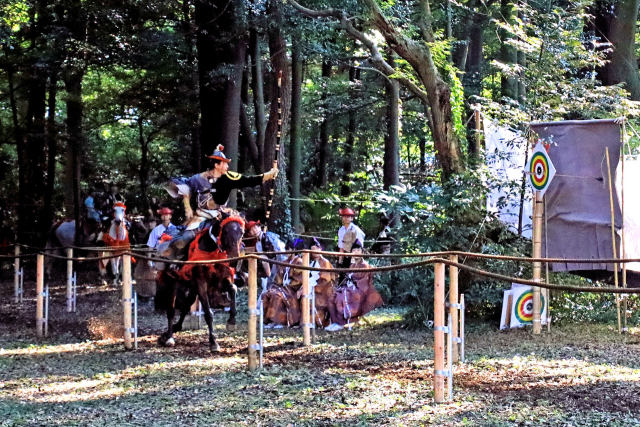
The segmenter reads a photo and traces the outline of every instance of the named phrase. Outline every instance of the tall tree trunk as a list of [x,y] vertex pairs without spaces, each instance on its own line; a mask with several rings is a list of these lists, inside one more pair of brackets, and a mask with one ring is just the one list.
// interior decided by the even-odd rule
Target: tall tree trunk
[[[258,150],[260,162],[261,165],[265,165],[264,146],[266,127],[267,122],[265,110],[263,70],[261,52],[260,39],[256,30],[250,31],[250,55],[252,59],[252,75],[251,86],[253,94],[256,135],[256,143]],[[262,166],[256,170],[257,174],[262,172]]]
[[[472,19],[469,31],[470,36],[466,67],[466,72],[463,78],[463,84],[465,96],[465,104],[469,105],[475,102],[475,98],[480,96],[482,92],[482,82],[483,52],[484,34],[483,29],[487,19],[485,14],[481,13],[474,13]],[[471,163],[477,163],[481,149],[477,144],[477,138],[475,137],[476,127],[475,120],[471,120],[467,127],[467,132],[468,150]]]
[[[196,105],[198,101],[198,87],[199,81],[198,68],[196,65],[196,40],[194,36],[194,27],[195,27],[191,13],[191,2],[188,0],[182,0],[182,30],[186,47],[186,62],[191,70],[191,77],[186,79],[189,92],[189,98],[193,105]],[[187,110],[191,113],[188,119],[191,125],[189,131],[191,142],[191,164],[192,172],[198,172],[202,170],[202,161],[203,155],[200,144],[200,130],[198,124],[198,113],[196,107],[191,107]]]
[[[500,32],[502,41],[501,48],[501,58],[502,62],[508,65],[516,65],[518,62],[518,54],[516,48],[507,43],[507,39],[512,38],[512,34],[506,30],[502,29]],[[515,76],[503,74],[501,82],[502,96],[510,98],[514,100],[518,100],[518,80]],[[516,11],[514,4],[512,0],[501,0],[501,13],[503,18],[507,24],[512,25],[515,23]]]
[[223,125],[224,109],[226,97],[226,85],[217,78],[220,71],[219,67],[226,62],[230,62],[228,49],[224,49],[221,40],[227,37],[233,22],[233,7],[229,5],[227,0],[198,1],[195,4],[195,20],[197,28],[196,44],[197,50],[199,85],[200,117],[200,151],[205,155],[210,155],[217,146]]
[[[235,56],[232,74],[227,78],[224,118],[222,125],[221,141],[225,147],[225,153],[231,160],[230,166],[232,170],[237,170],[238,166],[238,161],[239,147],[238,143],[240,130],[240,117],[242,101],[242,84],[246,54],[246,40],[242,37],[237,40],[235,52]],[[236,200],[237,190],[231,192],[228,203],[230,207],[236,207]]]
[[[386,93],[387,109],[386,116],[387,132],[385,136],[385,141],[383,175],[383,187],[386,191],[393,185],[397,185],[400,183],[399,176],[399,104],[399,82],[394,79],[386,81]],[[389,52],[389,57],[387,61],[394,67],[393,52]]]
[[301,153],[301,141],[299,136],[301,123],[302,79],[302,71],[303,65],[300,52],[299,40],[292,40],[291,79],[291,118],[290,135],[289,158],[289,180],[291,188],[291,217],[293,229],[298,229],[300,222],[300,200],[295,200],[300,198]]
[[80,235],[79,230],[81,214],[80,177],[82,160],[81,155],[81,151],[83,146],[84,136],[82,126],[83,111],[82,90],[82,86],[83,72],[79,70],[72,70],[65,75],[65,85],[67,93],[66,105],[67,109],[67,117],[66,124],[68,139],[67,159],[68,163],[67,168],[67,186],[71,191],[68,192],[69,196],[65,201],[69,209],[68,212],[73,212],[73,217],[76,221],[76,238]]
[[[329,144],[330,130],[330,121],[327,103],[328,92],[326,88],[322,95],[321,100],[324,110],[324,117],[320,125],[320,136],[318,150],[316,182],[316,187],[324,187],[327,183],[327,172]],[[330,61],[326,60],[322,64],[322,76],[324,85],[328,84],[332,71],[332,66]]]
[[50,70],[49,80],[47,126],[46,127],[47,151],[47,175],[43,214],[44,214],[44,228],[48,228],[53,221],[55,211],[52,200],[54,189],[56,172],[57,142],[56,109],[57,88],[58,76],[58,71],[55,67]]
[[625,82],[625,87],[629,92],[633,100],[640,100],[640,77],[638,71],[638,64],[635,49],[635,43],[636,25],[640,0],[620,0],[613,3],[603,0],[598,0],[593,8],[596,36],[601,38],[603,42],[607,41],[613,43],[613,49],[607,55],[608,62],[601,68],[597,70],[599,79],[606,85],[612,85]]
[[[273,160],[275,159],[276,143],[278,139],[284,140],[284,136],[288,127],[291,95],[291,84],[287,53],[286,42],[282,33],[282,18],[278,9],[279,1],[271,0],[267,4],[267,14],[272,24],[268,29],[269,49],[271,59],[272,81],[270,112],[265,134],[264,155],[263,167],[267,170],[271,168]],[[288,188],[286,172],[279,174],[275,183],[275,194],[271,214],[271,226],[282,233],[288,233],[290,229],[289,219],[289,200],[287,196]],[[282,73],[281,88],[280,92],[281,102],[278,106],[277,98],[278,88],[277,82],[280,71]],[[286,160],[283,155],[279,155],[280,162],[279,166],[282,171],[286,171]],[[279,106],[280,108],[282,134],[278,135]],[[283,150],[282,143],[279,148],[281,154]]]
[[139,172],[140,186],[140,193],[143,206],[143,212],[149,212],[148,184],[149,178],[149,139],[144,137],[144,126],[143,119],[140,115],[138,118],[138,136],[141,155]]

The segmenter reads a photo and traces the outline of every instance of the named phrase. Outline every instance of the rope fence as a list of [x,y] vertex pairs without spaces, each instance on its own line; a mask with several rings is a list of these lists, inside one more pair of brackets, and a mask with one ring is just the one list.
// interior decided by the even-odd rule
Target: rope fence
[[[248,287],[249,302],[248,367],[253,370],[262,365],[263,340],[262,327],[262,305],[258,303],[257,285],[258,281],[257,264],[258,260],[294,270],[302,270],[302,315],[301,326],[303,337],[303,345],[310,345],[315,334],[315,319],[312,314],[314,290],[309,283],[310,272],[353,273],[363,272],[372,274],[418,268],[434,265],[434,400],[438,403],[445,401],[445,382],[448,386],[447,398],[451,401],[453,394],[453,363],[464,359],[464,295],[458,295],[458,275],[460,270],[492,279],[559,291],[623,294],[640,294],[640,288],[628,288],[564,285],[508,276],[477,268],[458,261],[459,257],[523,262],[600,263],[621,263],[640,262],[640,259],[589,259],[531,258],[452,251],[406,254],[355,254],[338,252],[303,250],[278,252],[248,253],[238,257],[215,260],[185,261],[149,255],[149,251],[141,251],[119,248],[100,248],[104,252],[118,252],[98,257],[73,256],[73,248],[67,248],[66,256],[42,251],[37,253],[21,254],[17,244],[14,255],[3,255],[4,260],[14,258],[16,293],[16,302],[22,301],[23,270],[20,266],[20,259],[36,256],[36,336],[41,337],[47,336],[49,291],[44,282],[44,261],[46,257],[67,261],[67,311],[75,311],[76,299],[76,280],[72,262],[94,261],[119,257],[123,257],[122,284],[122,302],[124,334],[124,345],[127,350],[137,348],[137,297],[133,289],[131,266],[132,256],[142,260],[181,265],[189,264],[206,265],[247,260],[249,268]],[[416,261],[368,268],[322,268],[309,266],[311,254],[330,257],[353,256],[368,258],[422,258]],[[281,256],[293,254],[302,255],[303,265],[268,258],[268,256]],[[446,293],[445,268],[449,266],[449,299],[445,300]],[[257,340],[258,315],[260,318],[260,341]]]

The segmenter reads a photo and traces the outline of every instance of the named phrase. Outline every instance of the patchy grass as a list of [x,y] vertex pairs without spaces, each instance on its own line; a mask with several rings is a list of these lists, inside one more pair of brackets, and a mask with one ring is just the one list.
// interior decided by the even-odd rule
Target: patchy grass
[[[301,346],[301,330],[266,331],[265,369],[251,373],[246,371],[246,322],[240,317],[240,331],[229,333],[223,330],[224,317],[216,318],[222,354],[210,355],[204,330],[178,333],[176,348],[160,348],[155,341],[164,321],[146,306],[141,309],[142,336],[137,351],[125,351],[118,339],[90,339],[95,318],[110,318],[118,308],[117,289],[91,289],[78,300],[79,315],[63,314],[63,297],[54,295],[51,329],[57,336],[39,342],[33,335],[33,300],[27,300],[20,308],[4,302],[0,327],[0,425],[167,425],[171,424],[198,425],[423,425],[640,425],[640,338],[635,335],[619,336],[612,327],[599,325],[563,326],[536,338],[524,330],[504,333],[486,325],[468,325],[467,362],[455,367],[454,401],[440,405],[433,404],[432,381],[433,363],[432,332],[403,329],[400,309],[379,309],[356,329],[330,334],[318,330],[316,345],[306,348]],[[1,290],[6,302],[10,292],[5,285]]]

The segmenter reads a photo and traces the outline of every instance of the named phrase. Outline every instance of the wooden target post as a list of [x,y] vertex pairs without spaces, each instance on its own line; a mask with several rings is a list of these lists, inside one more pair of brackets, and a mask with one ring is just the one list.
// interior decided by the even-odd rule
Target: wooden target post
[[124,326],[124,343],[125,349],[129,350],[133,348],[133,342],[132,335],[133,331],[132,322],[132,305],[133,301],[132,294],[131,265],[131,255],[124,254],[122,259],[123,263],[122,268],[122,277],[123,281],[122,286],[123,320]]
[[445,265],[441,263],[436,263],[434,267],[434,397],[435,403],[443,403],[445,400],[445,377],[447,374],[444,368],[445,358],[444,356],[445,352],[445,291]]
[[[452,353],[452,360],[454,363],[459,361],[459,343],[460,343],[458,331],[458,314],[460,307],[458,293],[458,268],[450,264],[449,269],[450,282],[449,285],[449,313],[451,317],[451,322],[450,327],[453,340]],[[458,262],[458,255],[451,255],[450,258],[452,262]]]
[[[303,292],[302,307],[303,338],[303,343],[306,347],[311,344],[310,313],[310,300],[309,271],[305,269],[302,273],[302,288]],[[309,253],[305,251],[302,255],[303,259],[303,267],[309,267]]]
[[258,348],[257,339],[257,294],[257,259],[252,256],[248,261],[248,307],[249,311],[248,328],[248,370],[254,370],[258,367],[257,352]]
[[[541,258],[542,252],[542,229],[543,207],[543,197],[539,191],[535,191],[534,208],[533,217],[534,215],[533,228],[533,258]],[[533,317],[532,321],[533,327],[533,334],[541,334],[541,287],[533,286]],[[537,282],[541,282],[541,278],[542,262],[533,262],[533,280]]]
[[46,328],[45,324],[44,309],[45,299],[44,284],[44,254],[38,254],[37,257],[36,284],[36,336],[40,338],[44,337]]

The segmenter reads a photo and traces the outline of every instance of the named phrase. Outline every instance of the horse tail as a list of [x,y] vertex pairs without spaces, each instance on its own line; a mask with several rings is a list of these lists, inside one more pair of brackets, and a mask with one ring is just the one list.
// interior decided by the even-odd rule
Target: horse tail
[[176,279],[170,270],[164,270],[158,273],[156,280],[156,294],[154,298],[154,308],[157,313],[162,313],[167,311],[171,305],[176,284]]

